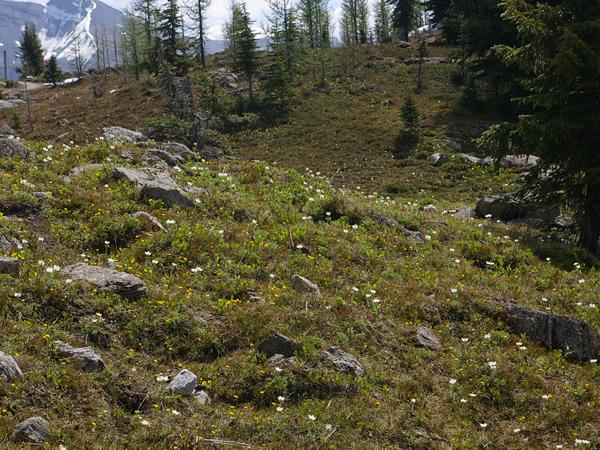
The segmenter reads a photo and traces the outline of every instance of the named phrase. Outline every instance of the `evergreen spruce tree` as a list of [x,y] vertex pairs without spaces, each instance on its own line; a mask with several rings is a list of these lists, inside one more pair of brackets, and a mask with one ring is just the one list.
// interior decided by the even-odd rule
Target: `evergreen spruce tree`
[[43,50],[40,38],[37,33],[35,24],[25,24],[19,43],[19,50],[17,55],[22,61],[21,67],[20,67],[15,70],[23,76],[21,77],[34,76],[39,76],[44,70],[44,65]]
[[191,65],[190,57],[188,52],[189,48],[189,44],[183,34],[183,24],[177,0],[168,0],[158,15],[156,46],[157,51],[161,42],[163,45],[167,62],[174,70],[177,76],[186,76]]
[[253,100],[253,78],[256,74],[259,65],[258,56],[256,50],[256,36],[251,27],[252,21],[246,7],[245,3],[239,3],[240,16],[236,25],[236,32],[233,37],[236,44],[234,69],[247,77],[249,85],[249,96],[251,103]]
[[303,56],[304,51],[300,31],[298,25],[297,10],[291,0],[270,0],[267,2],[272,12],[266,16],[269,23],[266,29],[273,50],[275,54],[273,60],[277,67],[280,63],[276,60],[283,58],[285,71],[289,79],[289,83],[293,83],[294,76],[300,66],[300,61]]
[[553,5],[539,3],[532,5],[523,0],[504,0],[506,10],[503,16],[514,24],[519,31],[517,44],[510,46],[499,46],[494,49],[505,63],[515,66],[527,74],[521,83],[528,92],[516,101],[531,108],[532,113],[520,115],[516,123],[506,123],[492,127],[480,138],[480,146],[495,151],[498,158],[508,153],[524,155],[534,154],[540,157],[539,162],[529,173],[524,191],[535,198],[570,207],[574,213],[580,236],[578,245],[596,254],[600,253],[600,161],[600,63],[600,3],[595,1],[565,0]]
[[44,80],[51,83],[55,88],[58,82],[62,81],[63,77],[62,71],[58,64],[57,57],[53,54],[50,58],[48,65],[42,75]]
[[416,24],[419,10],[418,8],[419,4],[418,0],[389,0],[393,4],[392,21],[392,26],[401,33],[401,37],[404,41],[408,41],[409,37],[409,33]]

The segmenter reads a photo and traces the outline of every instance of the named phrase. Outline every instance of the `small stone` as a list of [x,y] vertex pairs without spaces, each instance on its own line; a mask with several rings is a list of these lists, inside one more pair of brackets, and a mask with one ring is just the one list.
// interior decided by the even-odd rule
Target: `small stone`
[[1,351],[0,352],[0,381],[6,382],[10,382],[14,378],[23,376],[22,372],[18,364],[15,359],[11,356]]
[[438,210],[434,205],[429,204],[429,205],[422,206],[418,208],[418,211],[424,212],[428,212],[434,214],[438,214],[439,211]]
[[18,259],[10,257],[6,257],[0,256],[0,274],[7,274],[15,276],[19,275],[20,268],[20,264]]
[[61,353],[70,357],[76,358],[82,361],[84,370],[91,371],[98,371],[104,369],[105,364],[102,358],[90,347],[76,348],[59,340],[58,339],[55,343],[57,350]]
[[205,406],[210,404],[211,402],[210,396],[206,393],[207,392],[203,390],[194,394],[193,393],[194,398],[200,405]]
[[418,344],[424,347],[434,350],[439,350],[443,347],[433,332],[427,328],[423,327],[418,327],[416,334],[416,339]]
[[13,440],[18,441],[28,441],[43,444],[49,440],[49,422],[41,417],[32,417],[18,424],[15,428],[12,435]]
[[313,282],[303,277],[298,275],[294,275],[291,279],[293,289],[298,292],[308,292],[316,294],[317,296],[321,296],[320,290],[317,285]]
[[165,389],[167,391],[173,391],[178,394],[185,395],[192,395],[197,384],[197,376],[188,370],[184,368],[171,382]]
[[440,166],[445,163],[449,162],[449,158],[439,153],[434,153],[431,157],[431,161],[434,166]]
[[293,356],[295,352],[301,351],[303,347],[303,343],[278,333],[275,333],[270,337],[258,346],[258,350],[266,354],[269,358],[279,353],[285,357]]
[[271,366],[272,367],[280,365],[285,359],[284,355],[280,354],[276,354],[271,357],[267,361],[270,367]]
[[334,345],[329,351],[323,352],[324,356],[329,360],[334,363],[337,371],[347,373],[353,373],[357,376],[362,377],[366,375],[366,373],[361,365],[355,357],[343,351]]

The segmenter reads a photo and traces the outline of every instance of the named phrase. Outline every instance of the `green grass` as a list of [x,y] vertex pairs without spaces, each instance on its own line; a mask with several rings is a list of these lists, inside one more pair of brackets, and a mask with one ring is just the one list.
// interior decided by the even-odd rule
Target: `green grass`
[[[468,128],[468,120],[455,117],[444,105],[441,80],[449,67],[426,68],[427,84],[421,98],[426,117],[422,141],[408,157],[392,159],[391,143],[400,124],[397,114],[403,93],[391,89],[407,68],[394,65],[384,73],[385,60],[371,60],[381,77],[340,77],[327,95],[308,86],[283,123],[233,134],[227,138],[236,155],[263,160],[190,163],[171,174],[181,186],[191,184],[209,191],[193,211],[166,207],[156,202],[142,203],[132,186],[109,177],[123,150],[141,154],[144,150],[98,141],[82,145],[54,145],[30,142],[38,157],[30,161],[0,160],[0,210],[6,216],[20,215],[23,220],[0,218],[0,231],[21,241],[24,247],[8,255],[22,260],[20,277],[1,276],[0,305],[1,350],[15,357],[26,377],[0,386],[0,447],[20,448],[8,438],[17,422],[39,414],[51,423],[50,448],[199,448],[215,443],[218,448],[235,448],[239,443],[268,448],[547,448],[587,440],[598,446],[599,364],[567,361],[563,355],[514,334],[494,304],[497,299],[585,319],[599,331],[598,299],[600,279],[595,258],[569,245],[573,237],[561,230],[538,230],[486,220],[459,221],[446,212],[489,193],[514,190],[519,174],[473,167],[456,159],[441,168],[432,167],[427,157],[436,150],[433,138],[467,136],[439,126],[442,120],[456,120],[456,130]],[[149,294],[138,301],[126,300],[62,279],[54,269],[80,261],[101,265],[110,262],[147,282]],[[277,371],[255,348],[275,331],[305,343],[296,363]],[[202,407],[194,399],[165,393],[159,375],[175,376],[183,368],[193,371],[212,400]],[[59,356],[53,344],[57,338],[76,346],[90,345],[108,364],[102,372],[82,372],[79,363]],[[334,345],[355,356],[368,373],[362,378],[336,372],[321,352]],[[419,325],[434,330],[444,347],[438,352],[416,346],[413,337]],[[375,211],[423,234],[422,244],[370,218]],[[292,290],[290,278],[298,273],[319,285],[322,297],[305,296]],[[127,216],[141,209],[153,215],[168,229],[165,234]],[[103,164],[67,182],[60,176],[86,163]],[[35,211],[48,217],[48,226],[34,227],[25,218]],[[418,207],[433,202],[440,214],[418,212]],[[384,94],[360,90],[363,83],[382,88]],[[265,301],[253,302],[246,292],[256,291]],[[49,200],[38,200],[35,191],[51,192]]]

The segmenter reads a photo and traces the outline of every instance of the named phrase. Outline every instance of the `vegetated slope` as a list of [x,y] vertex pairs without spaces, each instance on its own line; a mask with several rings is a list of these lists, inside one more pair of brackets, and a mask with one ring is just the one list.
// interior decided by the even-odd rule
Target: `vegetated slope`
[[[513,333],[496,300],[511,301],[543,311],[583,318],[598,331],[598,274],[589,255],[563,244],[570,235],[555,229],[540,231],[486,219],[461,221],[442,211],[472,201],[490,191],[512,190],[519,179],[516,173],[471,166],[457,158],[442,167],[432,167],[427,157],[438,147],[451,156],[433,137],[463,139],[472,119],[456,118],[445,109],[444,93],[421,94],[425,117],[424,140],[409,157],[397,160],[386,149],[399,124],[391,125],[403,93],[369,92],[370,85],[358,76],[336,81],[331,92],[318,91],[301,98],[284,122],[260,131],[246,129],[228,139],[236,156],[269,162],[225,161],[189,162],[169,171],[180,187],[206,189],[194,198],[196,207],[184,210],[156,201],[144,201],[131,183],[113,178],[115,165],[148,166],[144,150],[96,140],[104,124],[137,128],[147,112],[160,109],[154,93],[138,103],[142,85],[111,86],[97,101],[82,83],[66,93],[64,117],[72,124],[78,144],[28,142],[36,158],[0,160],[0,232],[19,241],[21,247],[3,253],[21,260],[19,276],[1,275],[0,322],[3,339],[1,350],[15,357],[25,376],[0,385],[0,442],[3,448],[18,448],[10,436],[16,424],[33,415],[50,420],[50,447],[173,448],[254,446],[272,448],[467,448],[493,446],[505,448],[565,446],[598,442],[598,364],[594,361],[579,363]],[[128,300],[61,277],[58,270],[77,262],[113,267],[141,278],[149,288],[144,298]],[[257,347],[276,331],[304,344],[295,361],[272,366]],[[164,392],[165,384],[184,368],[198,375],[198,390],[206,391],[212,403],[202,406],[195,398]],[[100,372],[83,372],[80,363],[56,350],[56,339],[77,346],[91,346],[107,363]],[[323,352],[334,346],[356,357],[366,376],[338,372]],[[414,337],[418,327],[429,327],[442,342],[439,350],[417,346]],[[318,284],[321,296],[294,291],[291,276],[301,275]],[[44,118],[34,111],[40,136],[58,136],[49,107]],[[128,215],[143,210],[158,219],[167,231]],[[399,228],[382,223],[380,215],[421,233],[422,242]],[[99,164],[68,179],[62,176],[88,164]],[[418,211],[433,202],[441,212]],[[345,143],[339,152],[330,151],[339,142]],[[55,90],[39,95],[49,99]],[[394,63],[395,71],[409,70]]]
[[[583,318],[598,330],[598,275],[585,264],[581,253],[558,244],[560,232],[537,233],[531,229],[483,220],[463,222],[446,215],[418,211],[418,203],[334,189],[321,175],[273,167],[262,162],[189,162],[170,172],[180,186],[206,189],[206,195],[196,196],[195,208],[184,210],[157,201],[143,202],[130,182],[114,180],[112,167],[124,164],[123,153],[144,166],[144,150],[99,141],[83,146],[30,144],[38,156],[30,160],[4,159],[0,162],[0,232],[17,239],[21,247],[7,253],[21,261],[19,276],[1,275],[0,310],[3,351],[15,357],[25,376],[1,384],[0,439],[3,448],[18,448],[9,436],[17,423],[31,416],[42,416],[50,421],[50,447],[159,448],[248,445],[271,448],[344,447],[378,448],[499,446],[504,447],[571,445],[580,440],[597,442],[599,398],[595,381],[600,369],[596,363],[568,362],[563,355],[513,334],[493,300],[510,300],[539,309]],[[141,278],[149,288],[144,298],[129,300],[62,277],[58,270],[76,262],[113,267]],[[304,344],[295,361],[272,366],[256,347],[276,331]],[[198,375],[198,389],[206,391],[212,402],[203,406],[192,397],[165,392],[166,382],[184,368]],[[66,357],[56,349],[55,340],[93,348],[105,360],[106,368],[97,372],[84,372],[78,359]],[[338,372],[323,352],[334,346],[356,357],[366,376]],[[420,325],[431,329],[443,343],[440,351],[415,345],[414,334]],[[292,290],[291,276],[298,274],[318,284],[322,296]],[[422,234],[423,242],[375,219],[374,211]],[[159,219],[166,232],[128,215],[141,210]],[[92,162],[96,165],[68,180],[61,176]],[[47,192],[47,199],[32,192]]]

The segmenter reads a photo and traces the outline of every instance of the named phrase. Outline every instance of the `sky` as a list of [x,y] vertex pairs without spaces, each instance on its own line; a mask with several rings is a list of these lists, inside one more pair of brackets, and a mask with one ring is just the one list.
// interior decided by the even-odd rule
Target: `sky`
[[[228,19],[228,10],[229,0],[213,0],[208,12],[207,23],[209,27],[208,34],[211,39],[222,39],[221,25]],[[266,0],[245,0],[248,11],[255,22],[254,25],[257,31],[266,20],[264,13],[270,11]],[[118,9],[122,9],[133,2],[130,1],[118,0],[101,0],[105,3]],[[340,6],[342,0],[329,0],[329,7],[334,13]],[[183,0],[179,0],[180,7]],[[185,0],[189,2],[194,0]]]

